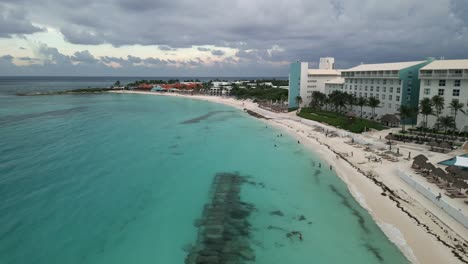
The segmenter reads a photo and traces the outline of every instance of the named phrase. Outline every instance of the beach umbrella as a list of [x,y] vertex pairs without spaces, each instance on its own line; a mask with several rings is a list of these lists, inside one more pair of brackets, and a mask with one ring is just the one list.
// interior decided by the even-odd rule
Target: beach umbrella
[[392,141],[390,140],[395,140],[395,136],[391,133],[389,133],[386,137],[385,135],[385,139],[389,140]]
[[431,174],[434,176],[436,176],[440,178],[446,178],[446,174],[447,175],[444,170],[443,170],[440,168],[436,168],[432,170],[431,169]]
[[428,159],[425,155],[421,154],[418,155],[413,158],[413,160],[420,160],[426,162]]
[[450,144],[447,142],[441,142],[443,143],[439,144],[439,147],[447,149],[451,149],[452,148]]

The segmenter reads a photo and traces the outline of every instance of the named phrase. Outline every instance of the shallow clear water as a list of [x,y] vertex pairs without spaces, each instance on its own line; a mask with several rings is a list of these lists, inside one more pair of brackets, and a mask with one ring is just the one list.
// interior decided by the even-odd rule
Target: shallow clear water
[[[186,255],[182,247],[196,241],[197,230],[192,223],[201,216],[203,205],[208,202],[212,179],[217,172],[238,172],[251,177],[258,185],[243,185],[242,200],[254,204],[257,209],[250,217],[252,228],[251,242],[256,252],[256,263],[408,263],[400,251],[387,239],[365,210],[352,198],[345,186],[324,163],[318,168],[319,159],[288,136],[277,137],[278,132],[244,113],[226,106],[188,99],[155,96],[107,94],[99,95],[23,97],[5,96],[0,98],[0,263],[183,263]],[[302,231],[304,241],[286,238],[286,233],[293,230]],[[283,216],[269,214],[279,209]]]

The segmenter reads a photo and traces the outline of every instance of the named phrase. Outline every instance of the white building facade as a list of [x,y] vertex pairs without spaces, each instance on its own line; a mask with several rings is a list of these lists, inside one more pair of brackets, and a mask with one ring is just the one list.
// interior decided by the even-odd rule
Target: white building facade
[[308,106],[311,101],[313,92],[317,91],[325,93],[325,83],[340,77],[342,73],[338,70],[333,69],[334,65],[334,58],[320,58],[319,69],[308,69],[308,62],[296,62],[291,64],[289,78],[289,107],[297,107],[296,97],[299,96],[302,98],[302,102],[301,106]]
[[[468,111],[468,59],[464,60],[440,60],[434,61],[423,67],[420,70],[419,76],[421,81],[421,87],[419,95],[420,99],[427,98],[431,98],[436,95],[443,96],[445,103],[445,107],[441,115],[444,116],[454,116],[454,111],[448,106],[452,100],[457,100],[465,105],[463,110]],[[460,130],[468,131],[468,116],[458,111],[456,120],[457,128]],[[436,121],[436,116],[428,116],[428,127],[432,127]],[[423,119],[421,115],[418,118],[418,125],[422,125]]]
[[325,83],[325,91],[324,93],[328,95],[335,91],[345,92],[344,91],[344,85],[345,79],[341,77],[339,77],[326,82]]
[[[363,117],[366,118],[378,119],[385,114],[398,114],[400,105],[417,106],[419,101],[419,82],[418,75],[419,69],[431,61],[414,61],[412,62],[382,63],[383,64],[363,64],[353,68],[342,71],[342,76],[345,80],[342,91],[353,94],[357,97],[363,97],[368,99],[372,97],[379,99],[381,103],[375,110],[375,116],[372,116],[370,107],[363,107]],[[361,114],[357,106],[354,110],[357,114]]]

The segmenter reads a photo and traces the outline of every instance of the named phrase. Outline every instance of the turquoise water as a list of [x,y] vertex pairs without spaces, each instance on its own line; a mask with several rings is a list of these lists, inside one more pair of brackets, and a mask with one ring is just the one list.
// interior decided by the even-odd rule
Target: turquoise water
[[[254,204],[257,210],[250,216],[252,227],[251,242],[255,250],[257,263],[408,263],[398,249],[385,236],[367,213],[351,196],[342,182],[324,165],[318,169],[319,159],[288,136],[277,137],[278,132],[244,113],[222,105],[187,99],[152,96],[116,95],[101,95],[24,97],[3,96],[0,101],[0,263],[184,263],[186,245],[196,241],[197,231],[193,221],[201,216],[203,205],[208,201],[211,182],[217,172],[236,172],[249,176],[258,184],[242,186],[242,200]],[[286,232],[297,230],[303,233],[303,241],[287,238]],[[284,216],[270,214],[279,209]]]
[[[454,165],[456,161],[456,157],[453,157],[453,158],[439,162],[438,164],[440,164],[448,166]],[[468,154],[463,154],[465,155],[461,155],[461,157],[468,157]]]

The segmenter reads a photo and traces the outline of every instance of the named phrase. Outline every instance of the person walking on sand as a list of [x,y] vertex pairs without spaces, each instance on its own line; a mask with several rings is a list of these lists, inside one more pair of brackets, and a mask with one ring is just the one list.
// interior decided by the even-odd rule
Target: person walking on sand
[[440,192],[437,197],[436,195],[436,200],[439,201],[440,201],[440,200],[442,196]]

